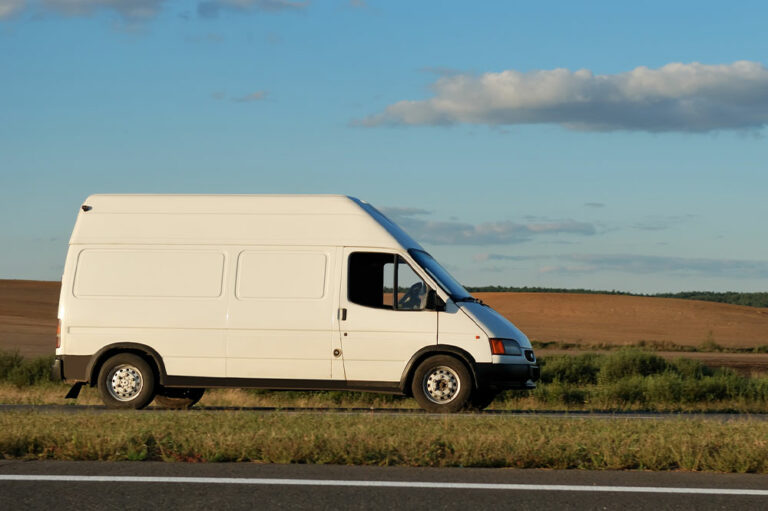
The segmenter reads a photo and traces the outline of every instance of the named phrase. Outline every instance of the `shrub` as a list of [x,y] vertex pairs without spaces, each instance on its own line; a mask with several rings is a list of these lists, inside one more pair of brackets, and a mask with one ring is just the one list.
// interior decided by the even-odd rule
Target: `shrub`
[[613,382],[609,385],[603,385],[599,387],[598,394],[602,401],[608,403],[618,403],[623,405],[638,404],[642,404],[646,402],[647,397],[645,389],[646,380],[641,376],[635,375],[619,379]]
[[558,382],[574,384],[593,384],[597,382],[597,376],[600,369],[600,360],[601,356],[594,354],[582,354],[584,355],[573,356],[563,355],[561,356],[549,357],[542,361],[542,369],[541,380],[543,383]]
[[683,393],[684,379],[681,375],[670,372],[653,375],[646,377],[644,383],[644,400],[648,403],[680,403]]
[[710,368],[704,365],[700,361],[684,358],[679,358],[669,362],[669,369],[679,374],[686,379],[700,379],[705,376],[712,376],[713,372]]
[[540,386],[533,392],[535,399],[553,404],[576,405],[580,405],[585,403],[589,394],[589,390],[575,387],[569,384],[556,381],[549,384]]
[[669,364],[662,358],[656,355],[634,349],[619,350],[604,357],[598,377],[598,381],[602,383],[609,383],[616,382],[624,378],[631,376],[647,376],[662,373],[668,370]]
[[0,381],[6,381],[11,383],[20,387],[42,383],[51,382],[51,368],[53,361],[53,356],[25,359],[17,352],[6,352],[0,351]]
[[0,380],[6,380],[11,372],[22,365],[24,358],[16,351],[12,352],[0,351]]

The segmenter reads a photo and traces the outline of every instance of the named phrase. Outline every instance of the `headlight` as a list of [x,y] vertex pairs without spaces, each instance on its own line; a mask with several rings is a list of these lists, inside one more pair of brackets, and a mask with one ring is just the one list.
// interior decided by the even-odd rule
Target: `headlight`
[[522,352],[518,342],[512,339],[505,339],[491,338],[489,339],[492,355],[522,355]]

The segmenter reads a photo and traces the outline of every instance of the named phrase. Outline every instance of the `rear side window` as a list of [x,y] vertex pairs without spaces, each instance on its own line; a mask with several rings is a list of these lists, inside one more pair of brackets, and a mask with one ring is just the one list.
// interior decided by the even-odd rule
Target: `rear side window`
[[237,279],[237,298],[244,299],[322,299],[325,293],[327,257],[325,253],[306,252],[246,251],[241,253],[238,260]]
[[79,253],[73,292],[76,297],[126,297],[149,298],[209,298],[221,296],[222,291],[222,280],[224,268],[225,254],[209,251],[159,250],[116,250],[86,249]]
[[422,310],[426,307],[427,286],[402,257],[392,254],[369,252],[355,252],[349,255],[348,280],[348,300],[353,303],[369,307],[397,310]]

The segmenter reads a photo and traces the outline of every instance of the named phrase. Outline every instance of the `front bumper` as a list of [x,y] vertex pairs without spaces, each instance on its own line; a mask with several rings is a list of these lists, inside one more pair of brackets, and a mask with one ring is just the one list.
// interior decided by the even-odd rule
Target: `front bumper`
[[511,364],[477,363],[475,368],[478,385],[481,388],[494,388],[500,390],[504,390],[519,389],[524,390],[537,388],[535,383],[540,377],[540,369],[538,365],[533,365],[525,363],[517,364]]

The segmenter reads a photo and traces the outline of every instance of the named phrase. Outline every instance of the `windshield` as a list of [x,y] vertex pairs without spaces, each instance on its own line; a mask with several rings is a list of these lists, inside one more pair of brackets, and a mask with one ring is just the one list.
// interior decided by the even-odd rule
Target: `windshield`
[[461,284],[457,281],[430,255],[422,250],[410,249],[408,252],[415,260],[438,284],[441,288],[447,292],[454,301],[460,301],[467,298],[474,300]]

